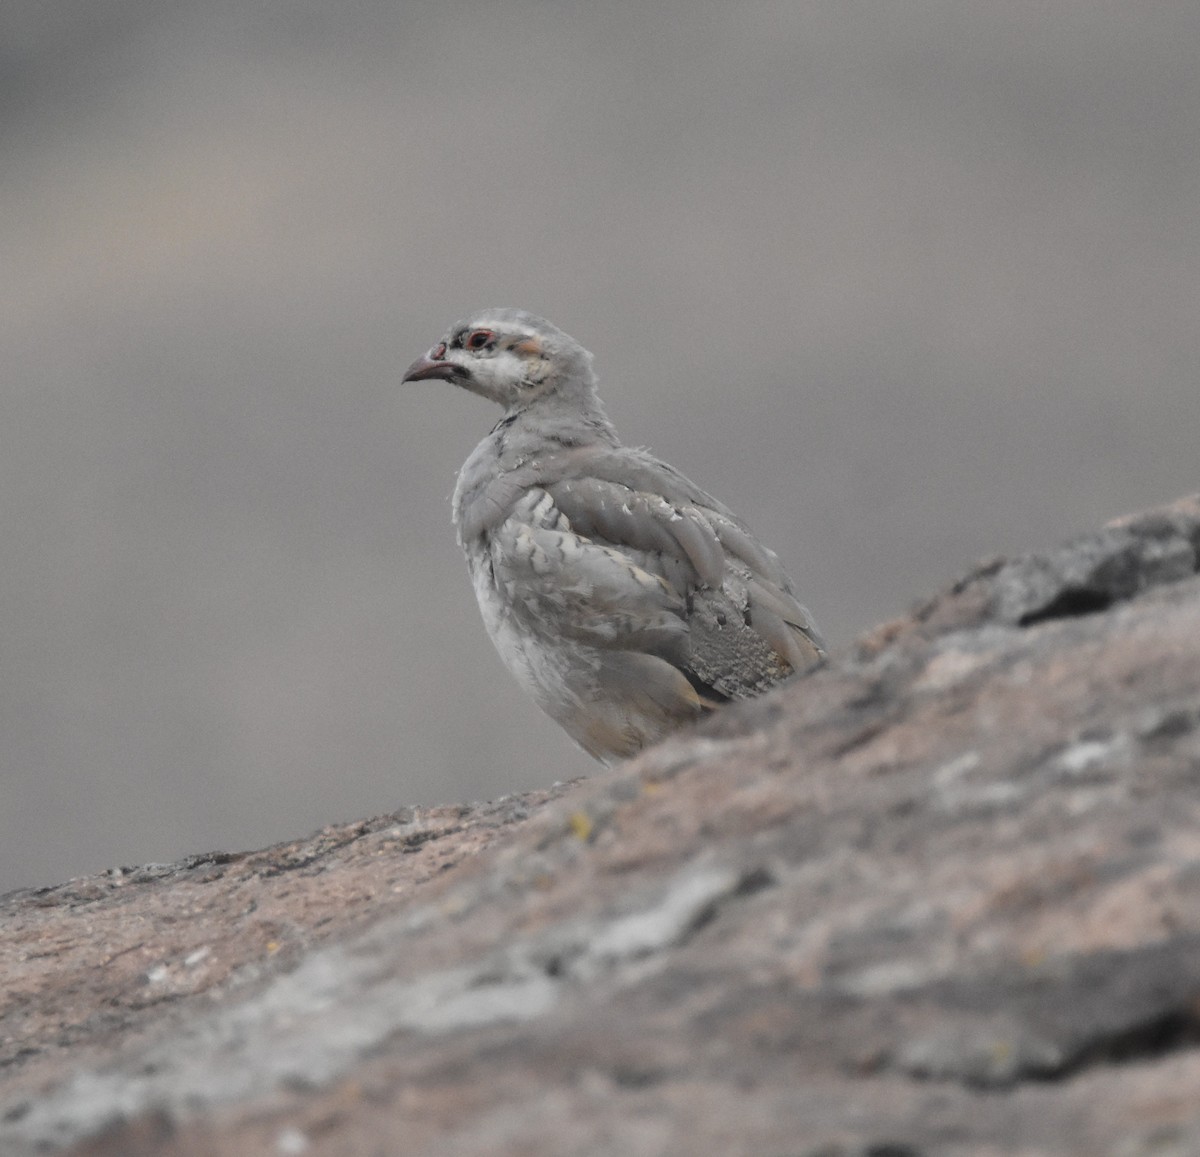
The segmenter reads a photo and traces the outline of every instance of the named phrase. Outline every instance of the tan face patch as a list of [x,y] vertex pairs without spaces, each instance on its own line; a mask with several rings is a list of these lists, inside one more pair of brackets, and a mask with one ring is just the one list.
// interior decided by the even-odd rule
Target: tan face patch
[[534,357],[542,355],[542,348],[538,339],[533,336],[529,336],[515,343],[512,347],[514,351],[523,356]]

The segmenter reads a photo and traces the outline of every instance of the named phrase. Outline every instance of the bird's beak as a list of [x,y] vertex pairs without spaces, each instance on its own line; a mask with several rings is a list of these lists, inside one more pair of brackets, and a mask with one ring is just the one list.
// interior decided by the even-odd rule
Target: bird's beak
[[403,376],[402,381],[407,382],[437,379],[447,381],[452,381],[456,378],[467,376],[465,370],[456,363],[431,359],[428,355],[424,355],[412,363]]

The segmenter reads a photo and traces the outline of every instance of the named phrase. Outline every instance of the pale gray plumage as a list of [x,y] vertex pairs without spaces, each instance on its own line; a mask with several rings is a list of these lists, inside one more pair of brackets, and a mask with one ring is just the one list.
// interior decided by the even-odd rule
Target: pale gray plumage
[[557,327],[524,311],[492,308],[453,325],[442,340],[407,370],[404,380],[447,380],[502,405],[505,414],[463,465],[453,499],[453,514],[486,627],[505,663],[538,704],[588,752],[605,763],[617,762],[725,701],[756,695],[790,675],[812,669],[825,657],[824,644],[808,612],[797,601],[779,561],[730,510],[646,451],[621,446],[596,394],[591,355]]

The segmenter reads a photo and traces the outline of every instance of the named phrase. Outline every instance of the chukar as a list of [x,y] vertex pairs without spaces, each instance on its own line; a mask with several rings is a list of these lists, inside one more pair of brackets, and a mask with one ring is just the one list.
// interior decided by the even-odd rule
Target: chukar
[[573,339],[543,319],[515,309],[489,309],[456,324],[404,373],[404,381],[445,380],[499,404],[505,413],[462,466],[452,500],[453,515],[486,628],[502,659],[531,697],[587,752],[606,764],[616,763],[725,702],[759,694],[789,676],[812,669],[826,656],[822,638],[778,560],[729,509],[647,451],[621,445],[597,395],[591,355]]

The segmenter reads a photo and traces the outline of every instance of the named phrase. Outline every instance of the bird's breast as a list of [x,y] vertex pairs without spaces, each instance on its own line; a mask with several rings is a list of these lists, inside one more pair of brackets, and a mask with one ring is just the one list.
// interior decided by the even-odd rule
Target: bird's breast
[[527,615],[518,613],[513,593],[499,589],[487,540],[481,537],[467,546],[466,554],[474,591],[486,630],[499,656],[528,695],[553,717],[561,719],[564,713],[577,710],[590,692],[593,670],[599,661],[594,649],[537,629]]

